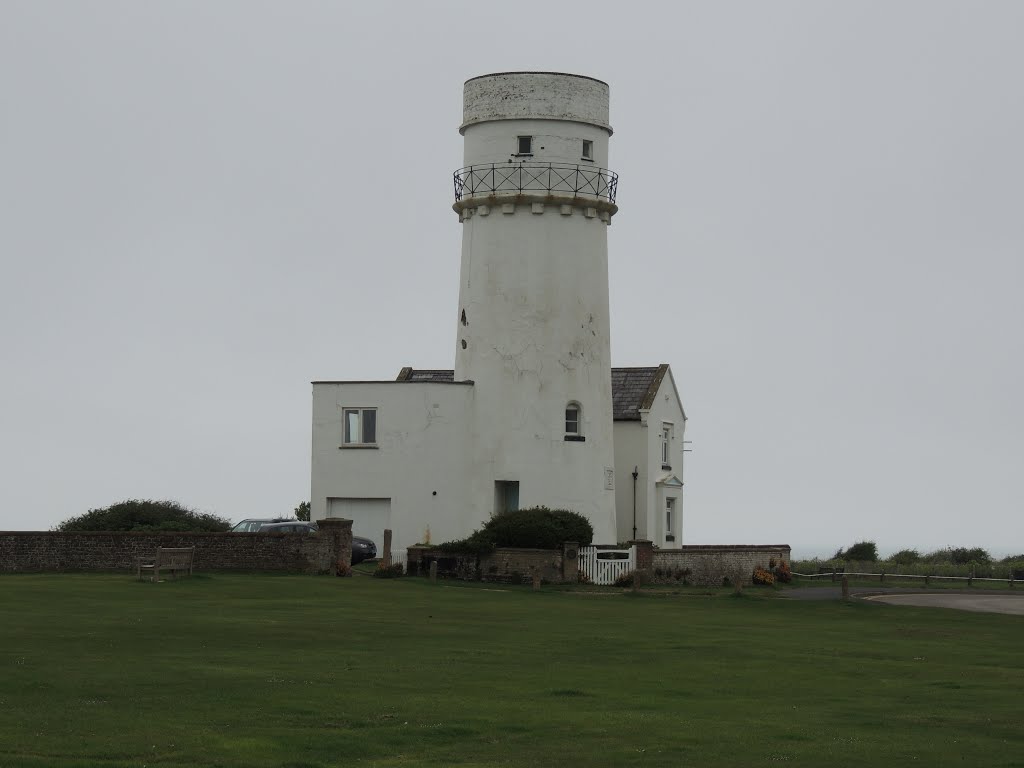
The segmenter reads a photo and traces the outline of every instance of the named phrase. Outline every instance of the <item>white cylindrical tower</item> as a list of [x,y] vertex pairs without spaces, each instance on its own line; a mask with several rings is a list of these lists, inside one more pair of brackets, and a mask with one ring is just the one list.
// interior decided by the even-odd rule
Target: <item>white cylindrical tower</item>
[[495,509],[540,505],[572,509],[586,515],[594,526],[596,543],[615,542],[615,528],[607,229],[615,210],[616,176],[608,170],[608,84],[578,75],[538,72],[511,72],[473,78],[464,85],[464,167],[455,173],[456,205],[463,231],[455,368],[456,380],[473,380],[474,499]]

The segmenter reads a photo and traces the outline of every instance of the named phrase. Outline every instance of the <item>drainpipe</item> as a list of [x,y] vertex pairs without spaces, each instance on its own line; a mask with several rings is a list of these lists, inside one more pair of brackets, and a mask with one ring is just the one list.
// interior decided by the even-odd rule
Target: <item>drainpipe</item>
[[636,464],[632,473],[633,483],[633,525],[632,529],[634,542],[637,538],[636,515],[637,491],[638,467]]

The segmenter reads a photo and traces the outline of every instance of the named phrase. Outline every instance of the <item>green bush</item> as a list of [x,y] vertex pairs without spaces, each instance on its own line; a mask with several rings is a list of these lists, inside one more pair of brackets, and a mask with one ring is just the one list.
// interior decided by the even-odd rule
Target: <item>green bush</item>
[[632,587],[637,576],[636,571],[629,571],[621,574],[614,580],[614,586],[622,588]]
[[385,566],[383,562],[379,562],[372,575],[377,578],[396,578],[404,575],[404,566],[400,563],[394,563],[389,566]]
[[166,531],[183,532],[206,531],[214,532],[227,531],[231,525],[230,521],[208,513],[203,513],[184,507],[173,501],[164,501],[130,499],[114,504],[107,508],[93,509],[82,515],[65,520],[56,526],[57,531]]
[[907,565],[919,562],[922,559],[920,553],[915,549],[903,549],[893,554],[889,559],[891,562],[901,565]]
[[439,548],[448,552],[464,552],[482,554],[492,551],[496,547],[509,547],[551,549],[559,549],[566,541],[574,541],[581,545],[589,545],[593,538],[593,528],[589,521],[581,514],[567,510],[554,510],[541,506],[504,512],[493,517],[485,523],[483,527],[465,539],[442,543]]
[[962,565],[974,563],[987,564],[993,560],[987,550],[979,547],[970,548],[962,547],[945,547],[927,555],[925,559],[930,562],[939,563],[950,563],[954,565]]
[[846,550],[838,550],[833,558],[848,561],[868,561],[872,562],[878,560],[877,547],[876,542],[870,541],[865,541],[861,542],[857,542]]

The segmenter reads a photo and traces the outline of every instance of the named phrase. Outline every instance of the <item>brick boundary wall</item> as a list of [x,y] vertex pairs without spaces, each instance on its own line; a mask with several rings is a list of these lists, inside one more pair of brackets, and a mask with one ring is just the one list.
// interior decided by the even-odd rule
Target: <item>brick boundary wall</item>
[[152,557],[158,547],[196,547],[194,565],[195,571],[258,571],[314,573],[336,573],[339,566],[351,563],[351,521],[339,519],[318,520],[320,531],[313,535],[292,533],[124,532],[40,532],[24,531],[0,532],[0,573],[112,571],[135,571],[137,557]]
[[753,569],[758,566],[767,568],[770,560],[791,562],[791,549],[789,545],[690,545],[675,549],[653,549],[649,578],[655,583],[689,584],[701,586],[722,586],[724,579],[731,573],[745,573],[746,583],[752,583]]
[[410,547],[407,551],[407,568],[410,575],[428,576],[430,561],[437,561],[439,577],[471,581],[530,584],[535,572],[539,574],[542,580],[549,583],[560,583],[577,580],[576,569],[576,545],[566,545],[571,548],[572,557],[565,557],[565,550],[553,550],[518,548],[497,548],[491,553],[483,555],[447,553],[432,547]]

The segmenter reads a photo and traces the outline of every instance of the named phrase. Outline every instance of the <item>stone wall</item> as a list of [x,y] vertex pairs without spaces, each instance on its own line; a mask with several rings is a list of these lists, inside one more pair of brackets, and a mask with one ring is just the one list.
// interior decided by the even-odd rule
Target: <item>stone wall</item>
[[348,566],[351,561],[351,520],[320,520],[320,531],[313,535],[286,533],[165,533],[143,532],[0,532],[0,573],[90,571],[134,571],[137,557],[152,557],[158,547],[196,547],[194,567],[197,572],[230,570],[317,573],[336,573],[339,566]]
[[438,576],[444,578],[454,578],[459,580],[530,584],[534,573],[538,573],[543,581],[549,583],[576,582],[576,545],[567,545],[565,550],[552,550],[517,548],[499,548],[488,554],[478,556],[470,554],[450,554],[433,547],[410,547],[407,552],[409,575],[428,576],[430,563],[435,560],[438,565]]
[[672,550],[656,549],[652,551],[650,578],[654,583],[690,584],[704,586],[721,586],[726,578],[731,574],[743,575],[747,584],[751,583],[753,570],[758,566],[768,568],[770,560],[790,562],[791,552],[789,545],[691,545]]

